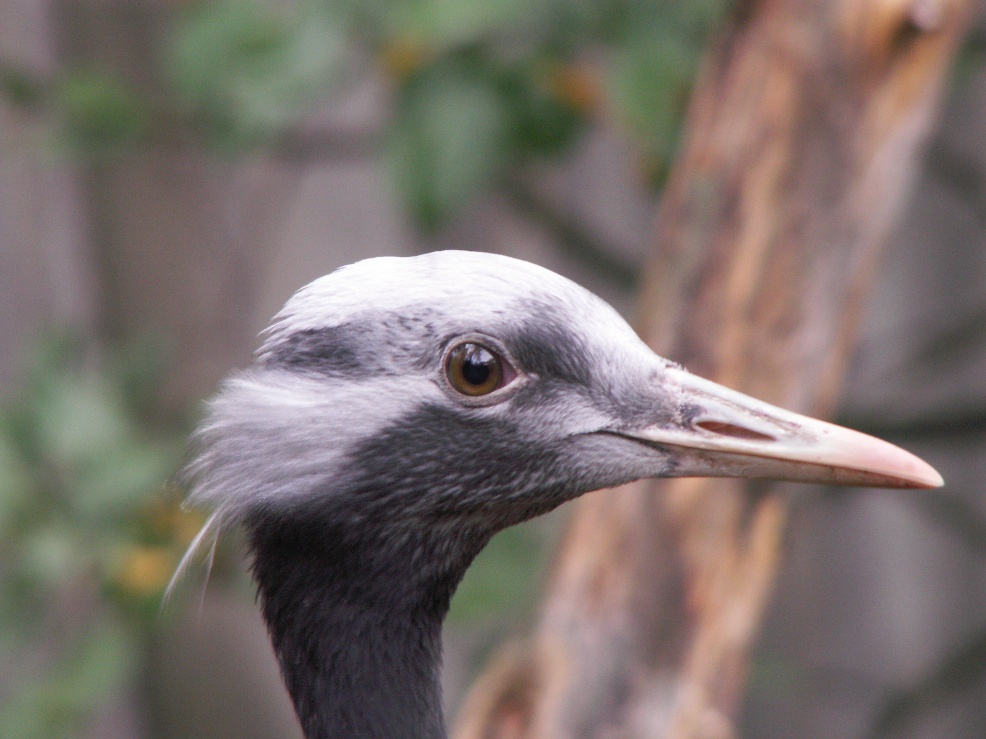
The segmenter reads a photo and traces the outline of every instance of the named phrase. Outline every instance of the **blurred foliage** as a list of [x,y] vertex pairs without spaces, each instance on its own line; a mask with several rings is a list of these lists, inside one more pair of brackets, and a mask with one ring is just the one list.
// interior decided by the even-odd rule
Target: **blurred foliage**
[[153,436],[139,419],[153,379],[143,347],[97,366],[87,356],[80,343],[61,336],[44,342],[32,360],[22,389],[0,406],[0,661],[21,665],[0,684],[0,737],[53,737],[74,735],[93,709],[118,691],[135,668],[142,636],[158,617],[162,592],[182,551],[202,521],[178,510],[176,496],[162,496],[161,486],[177,465],[182,441]]
[[176,5],[154,88],[139,90],[110,75],[91,70],[68,70],[46,85],[23,71],[0,63],[0,91],[12,101],[35,108],[41,99],[59,120],[62,142],[81,155],[102,154],[147,140],[198,140],[233,154],[247,147],[273,147],[292,136],[309,115],[372,76],[386,81],[391,101],[379,132],[383,158],[399,196],[420,227],[435,228],[501,183],[504,175],[536,159],[556,157],[568,151],[594,120],[615,119],[638,147],[641,173],[659,185],[672,157],[688,93],[709,35],[729,4],[726,0],[540,0],[301,0],[286,4],[254,0],[200,0]]
[[56,80],[53,91],[63,123],[63,142],[70,150],[91,156],[115,151],[141,140],[146,133],[147,111],[135,92],[121,78],[89,69],[75,69],[67,72]]
[[500,531],[480,553],[467,571],[452,600],[448,620],[453,623],[475,623],[488,618],[493,614],[502,615],[509,614],[531,602],[543,573],[548,546],[544,533],[545,521],[534,520]]
[[960,89],[967,88],[974,78],[976,72],[981,70],[986,60],[986,28],[974,27],[968,35],[955,60],[953,72],[953,84]]
[[[157,7],[169,17],[164,39],[139,39],[156,56],[149,71],[77,65],[42,74],[0,58],[0,94],[22,110],[45,117],[59,149],[84,158],[118,156],[156,145],[207,146],[228,156],[277,151],[323,124],[318,113],[369,81],[382,81],[388,101],[372,141],[400,199],[420,227],[435,229],[533,163],[562,157],[600,120],[616,122],[637,146],[641,176],[659,185],[674,151],[686,99],[710,32],[729,4],[726,0],[498,0],[299,0],[285,4],[259,0],[194,0]],[[179,510],[179,493],[160,490],[177,465],[184,435],[153,429],[147,411],[156,362],[146,347],[96,360],[84,346],[63,337],[43,343],[21,388],[0,406],[0,661],[22,665],[0,682],[0,738],[73,736],[92,711],[135,674],[147,634],[158,614],[163,588],[202,520]],[[515,607],[533,592],[545,549],[536,523],[502,532],[481,555],[458,591],[450,618],[462,623]]]
[[320,93],[328,89],[346,63],[345,25],[328,4],[303,3],[293,15],[275,11],[270,5],[254,0],[218,0],[192,6],[183,18],[165,62],[179,100],[184,102],[209,141],[222,147],[236,147],[265,140],[294,122]]

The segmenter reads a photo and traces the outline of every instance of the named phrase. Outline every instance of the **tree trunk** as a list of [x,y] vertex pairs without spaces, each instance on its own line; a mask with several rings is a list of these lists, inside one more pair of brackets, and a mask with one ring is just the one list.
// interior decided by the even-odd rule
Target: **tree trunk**
[[[914,178],[921,149],[939,106],[943,81],[970,14],[965,0],[751,0],[738,3],[696,86],[687,124],[687,139],[664,198],[655,250],[639,305],[637,328],[653,348],[706,377],[794,410],[825,414],[836,398],[857,319],[882,244]],[[761,482],[687,479],[642,482],[579,500],[557,557],[541,616],[529,643],[506,648],[474,690],[460,716],[457,739],[488,737],[730,737],[744,685],[749,652],[776,575],[787,515],[784,486]]]

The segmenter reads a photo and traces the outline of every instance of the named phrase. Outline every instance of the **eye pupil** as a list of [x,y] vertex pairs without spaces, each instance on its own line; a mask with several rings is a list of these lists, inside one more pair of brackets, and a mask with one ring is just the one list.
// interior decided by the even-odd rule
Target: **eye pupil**
[[446,376],[450,385],[458,392],[468,396],[478,396],[490,394],[507,383],[503,382],[510,379],[511,370],[497,353],[485,346],[475,342],[463,342],[449,351],[446,367]]
[[466,351],[462,366],[462,375],[466,382],[472,385],[480,386],[487,382],[493,371],[492,366],[496,359],[484,348],[470,344]]

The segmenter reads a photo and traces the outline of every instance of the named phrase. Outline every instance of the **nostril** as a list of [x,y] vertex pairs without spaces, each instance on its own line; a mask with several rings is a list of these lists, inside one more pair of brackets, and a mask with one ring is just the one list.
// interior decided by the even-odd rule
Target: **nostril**
[[724,422],[707,420],[696,422],[694,425],[699,428],[719,435],[748,440],[761,441],[776,441],[775,437],[747,428]]

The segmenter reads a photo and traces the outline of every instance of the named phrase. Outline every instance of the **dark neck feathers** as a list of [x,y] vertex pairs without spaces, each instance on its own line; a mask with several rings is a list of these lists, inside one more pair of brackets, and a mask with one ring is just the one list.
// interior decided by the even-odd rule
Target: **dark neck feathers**
[[288,515],[256,514],[247,523],[262,608],[287,686],[308,739],[351,739],[355,737],[385,737],[389,739],[434,739],[445,737],[439,676],[441,657],[441,628],[452,594],[470,562],[488,540],[487,535],[433,522],[415,522],[355,532],[322,516]]

